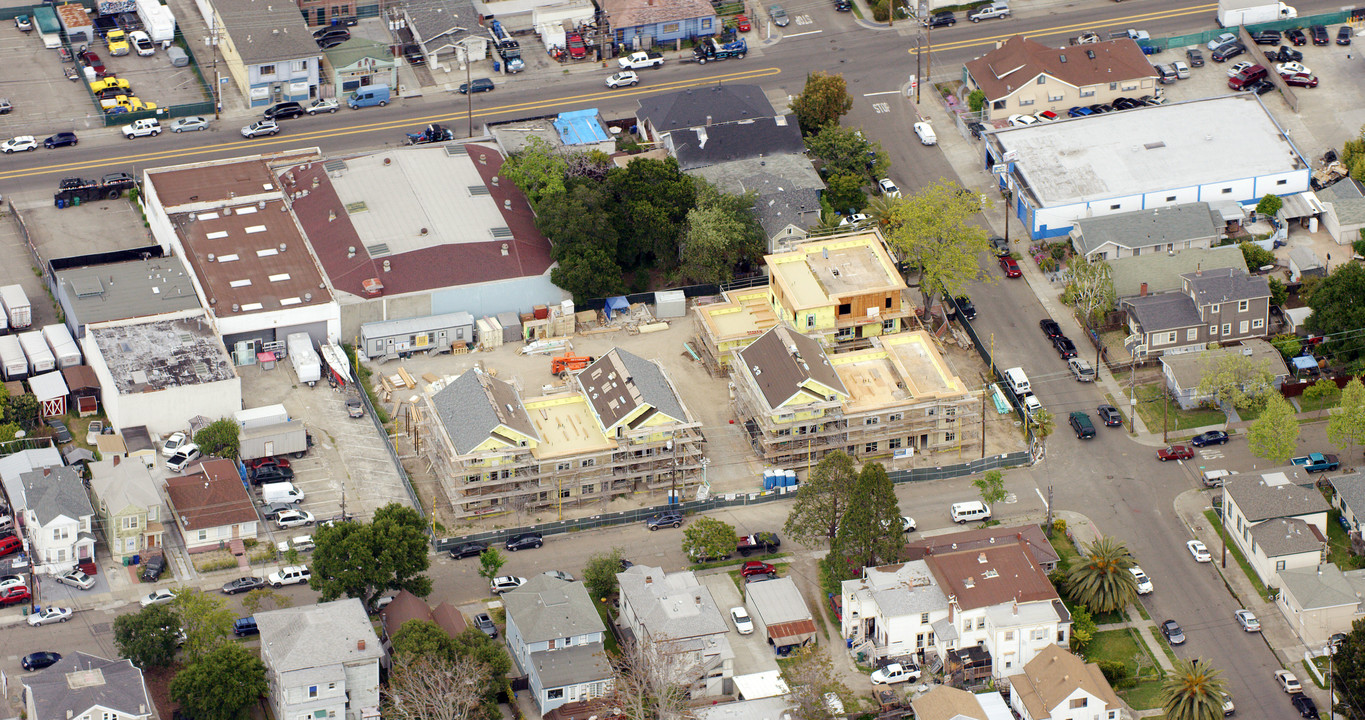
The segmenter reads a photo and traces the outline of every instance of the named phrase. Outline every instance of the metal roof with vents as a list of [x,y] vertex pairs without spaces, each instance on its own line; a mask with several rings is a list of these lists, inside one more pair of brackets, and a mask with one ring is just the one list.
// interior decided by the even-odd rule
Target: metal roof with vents
[[55,275],[59,293],[68,312],[68,322],[80,337],[86,324],[153,316],[180,312],[199,307],[200,301],[190,277],[179,258],[167,257],[71,268],[57,271]]

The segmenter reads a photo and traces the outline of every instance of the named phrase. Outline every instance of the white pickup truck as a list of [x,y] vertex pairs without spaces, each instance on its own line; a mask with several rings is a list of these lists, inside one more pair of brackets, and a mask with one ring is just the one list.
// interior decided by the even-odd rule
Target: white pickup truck
[[158,120],[154,118],[148,118],[135,121],[133,124],[122,126],[122,131],[124,136],[129,139],[145,136],[158,136],[162,130]]
[[656,52],[635,52],[627,56],[619,58],[618,63],[621,69],[635,70],[653,67],[659,67],[664,64],[664,60],[661,54]]

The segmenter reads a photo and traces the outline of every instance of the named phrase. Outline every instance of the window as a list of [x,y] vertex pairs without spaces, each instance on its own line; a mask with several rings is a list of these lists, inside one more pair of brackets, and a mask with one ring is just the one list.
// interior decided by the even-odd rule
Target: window
[[572,466],[570,462],[561,462],[557,463],[556,470],[559,471],[566,471],[570,470]]
[[[984,618],[979,618],[977,621],[977,630],[984,630],[985,628],[986,622]],[[970,629],[970,624],[967,628]]]
[[926,641],[926,635],[923,633],[918,633],[916,639],[916,648],[924,648]]
[[1177,340],[1177,332],[1173,331],[1165,334],[1166,335],[1165,344],[1174,344]]
[[1020,106],[1032,106],[1035,102],[1034,98],[1024,99],[1021,98],[1019,102]]
[[64,527],[59,527],[53,529],[53,540],[66,540],[69,536],[69,529]]
[[1276,571],[1285,570],[1285,560],[1277,560],[1276,563]]
[[1006,101],[1001,100],[999,101],[994,101],[992,104],[992,109],[997,110],[1002,110],[1006,109]]
[[270,75],[274,75],[276,71],[275,65],[271,64],[266,65],[261,65],[259,70],[259,74],[263,76]]
[[944,415],[948,417],[953,417],[956,413],[956,407],[952,406],[944,407]]
[[595,466],[595,458],[591,458],[580,461],[580,467],[590,467]]
[[1058,94],[1054,95],[1049,91],[1048,96],[1049,103],[1050,102],[1056,103],[1064,100],[1064,94]]
[[851,314],[851,303],[844,303],[837,306],[837,314],[841,316]]
[[923,625],[929,623],[929,619],[930,615],[928,612],[923,612],[921,615],[920,621]]
[[1249,327],[1249,321],[1243,321],[1239,322],[1239,334],[1244,334],[1248,333]]
[[1192,328],[1187,330],[1186,335],[1186,342],[1192,342],[1196,341],[1198,337],[1197,332],[1197,328]]
[[291,72],[296,74],[306,72],[307,68],[307,60],[296,60],[291,62]]
[[582,486],[580,493],[585,495],[589,494],[593,494],[595,491],[595,484],[586,484]]
[[1116,211],[1121,209],[1121,205],[1119,204],[1112,204],[1111,206],[1110,204],[1110,209]]
[[135,529],[139,528],[139,518],[136,516],[127,516],[122,518],[122,528],[126,530]]
[[1222,194],[1231,194],[1232,192],[1232,188],[1224,188],[1220,190]]
[[888,449],[895,450],[902,448],[902,440],[899,438],[895,438],[888,441]]
[[951,442],[955,441],[956,437],[955,432],[951,431],[944,432],[944,442]]
[[663,34],[675,34],[679,32],[680,28],[680,23],[666,23],[663,27]]
[[866,443],[864,452],[868,453],[872,453],[877,451],[878,447],[878,443],[876,442]]
[[207,530],[199,530],[196,538],[200,541],[206,541],[208,535]]
[[1005,632],[1005,636],[1004,638],[1005,642],[1012,642],[1014,639],[1014,631],[1010,630]]
[[546,696],[550,699],[562,699],[564,693],[563,689],[549,689]]
[[1226,323],[1222,325],[1222,334],[1225,336],[1231,334],[1232,330],[1232,323]]
[[1276,185],[1278,186],[1282,186],[1287,185],[1287,180],[1283,179],[1280,179],[1276,181]]
[[1210,314],[1220,314],[1220,304],[1212,304],[1210,307]]
[[904,413],[892,413],[887,418],[888,422],[895,422],[903,420]]
[[1249,308],[1249,300],[1240,300],[1238,304],[1238,312],[1247,312]]
[[889,319],[882,322],[882,331],[885,333],[895,333],[897,321],[894,319]]
[[308,698],[314,698],[318,697],[318,686],[310,686],[308,689]]
[[1264,319],[1253,319],[1252,322],[1252,329],[1259,329],[1263,328],[1264,324]]
[[1177,200],[1177,196],[1167,196],[1166,198],[1166,202],[1174,202]]
[[1092,97],[1095,95],[1095,91],[1092,87],[1091,89],[1083,89],[1080,93],[1080,97]]
[[806,317],[806,327],[814,327],[816,320],[815,315],[811,314]]
[[1209,328],[1210,335],[1215,336],[1218,334],[1218,325],[1211,325]]
[[709,18],[707,18],[702,20],[702,29],[708,30],[712,28],[712,20]]
[[1114,91],[1118,89],[1118,83],[1116,82],[1113,82],[1109,83],[1109,89],[1110,91]]
[[566,489],[559,490],[559,498],[564,499],[570,497],[570,490]]
[[1057,633],[1057,643],[1060,644],[1066,643],[1067,641],[1065,630],[1059,629]]
[[335,690],[336,686],[336,682],[333,682],[328,684],[328,689],[331,690]]
[[1070,709],[1078,709],[1083,708],[1087,706],[1088,698],[1083,697],[1079,698],[1075,698],[1070,701]]
[[881,418],[875,417],[868,417],[870,418],[865,418],[864,423],[867,426],[874,426],[879,424]]
[[1047,633],[1046,629],[1036,629],[1031,632],[1031,640],[1036,641],[1041,641],[1045,639]]
[[1044,75],[1040,75],[1037,79],[1036,83],[1040,85],[1045,84],[1046,76]]

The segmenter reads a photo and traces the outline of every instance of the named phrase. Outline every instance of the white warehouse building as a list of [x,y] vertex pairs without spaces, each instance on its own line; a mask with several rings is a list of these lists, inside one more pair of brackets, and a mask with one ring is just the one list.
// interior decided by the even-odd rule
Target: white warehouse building
[[1013,202],[1009,209],[1036,239],[1066,236],[1078,219],[1205,201],[1214,209],[1226,209],[1233,205],[1254,205],[1265,195],[1293,196],[1310,190],[1311,167],[1256,95],[1247,93],[1102,114],[1002,130],[986,135],[986,165],[1000,176],[1002,189],[1007,187]]

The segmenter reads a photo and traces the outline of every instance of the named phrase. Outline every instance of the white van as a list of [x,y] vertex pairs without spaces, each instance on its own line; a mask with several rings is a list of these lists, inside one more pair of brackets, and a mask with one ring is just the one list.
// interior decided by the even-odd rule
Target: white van
[[268,505],[274,503],[286,503],[295,504],[305,500],[305,494],[291,483],[287,482],[265,483],[260,488],[263,502]]
[[1004,370],[1004,377],[1006,382],[1015,395],[1021,397],[1025,394],[1031,392],[1031,387],[1028,379],[1021,367],[1015,367]]
[[1021,398],[1026,414],[1032,416],[1043,409],[1041,402],[1031,393],[1027,393]]
[[950,514],[953,521],[960,524],[970,521],[981,520],[988,520],[992,517],[990,510],[982,501],[969,501],[952,504]]

